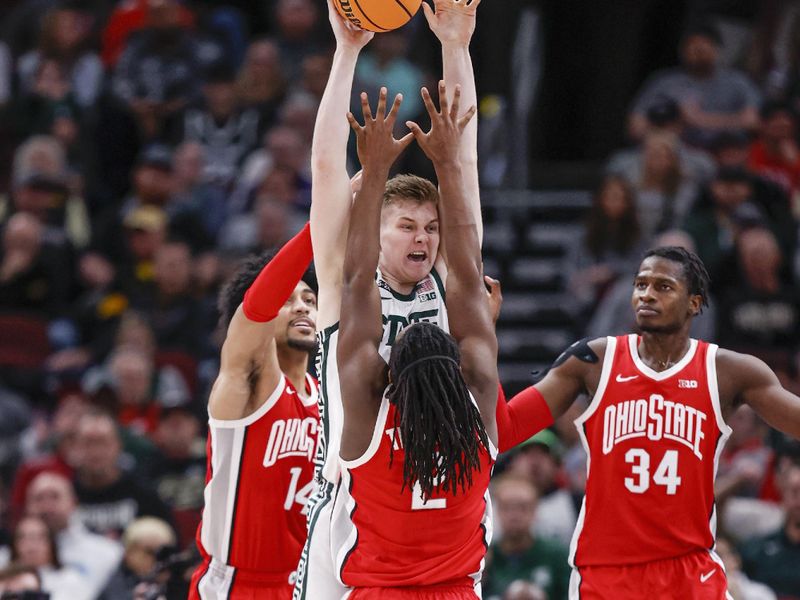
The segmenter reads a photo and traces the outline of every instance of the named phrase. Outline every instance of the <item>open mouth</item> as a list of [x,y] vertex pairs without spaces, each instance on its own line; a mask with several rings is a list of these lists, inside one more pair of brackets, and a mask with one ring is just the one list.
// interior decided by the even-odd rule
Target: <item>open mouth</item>
[[427,253],[423,251],[418,251],[408,254],[407,257],[408,259],[414,262],[424,262],[427,258]]

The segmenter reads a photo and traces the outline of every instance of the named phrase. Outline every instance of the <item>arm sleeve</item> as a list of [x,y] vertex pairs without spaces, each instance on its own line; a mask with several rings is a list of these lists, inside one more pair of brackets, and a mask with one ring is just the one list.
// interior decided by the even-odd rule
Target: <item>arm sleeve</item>
[[249,320],[257,322],[266,322],[275,318],[281,307],[291,295],[295,287],[308,267],[313,255],[311,243],[310,226],[307,222],[303,229],[288,242],[282,248],[262,270],[245,294],[242,305],[244,314]]
[[542,395],[535,387],[531,386],[522,391],[507,402],[502,387],[499,387],[496,415],[496,419],[498,431],[498,448],[500,452],[504,452],[535,435],[539,431],[553,424],[554,420],[551,412]]

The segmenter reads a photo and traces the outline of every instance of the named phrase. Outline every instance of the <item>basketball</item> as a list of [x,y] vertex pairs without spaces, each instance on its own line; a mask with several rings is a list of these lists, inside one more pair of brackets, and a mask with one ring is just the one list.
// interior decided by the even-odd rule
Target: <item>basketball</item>
[[363,29],[376,32],[384,32],[396,29],[406,24],[420,8],[421,0],[334,0],[334,4],[338,12],[345,18],[355,25]]

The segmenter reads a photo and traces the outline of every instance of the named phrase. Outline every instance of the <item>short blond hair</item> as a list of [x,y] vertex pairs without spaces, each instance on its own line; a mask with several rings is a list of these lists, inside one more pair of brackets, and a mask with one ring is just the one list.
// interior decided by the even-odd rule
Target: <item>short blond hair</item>
[[130,523],[123,533],[122,539],[123,545],[127,548],[134,544],[140,543],[146,539],[157,538],[163,547],[176,544],[176,536],[171,526],[164,521],[157,518],[148,516],[139,518]]
[[399,201],[407,201],[419,205],[430,202],[435,206],[438,206],[439,194],[437,189],[432,182],[424,178],[409,174],[401,174],[393,177],[387,181],[383,197],[383,208]]

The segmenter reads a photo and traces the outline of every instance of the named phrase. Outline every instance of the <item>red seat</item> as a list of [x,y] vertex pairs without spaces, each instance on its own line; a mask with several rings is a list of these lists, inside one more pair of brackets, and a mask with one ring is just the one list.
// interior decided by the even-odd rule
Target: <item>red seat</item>
[[0,366],[5,366],[23,369],[37,369],[42,368],[51,351],[47,330],[48,326],[45,319],[25,315],[9,314],[1,314],[0,319]]

